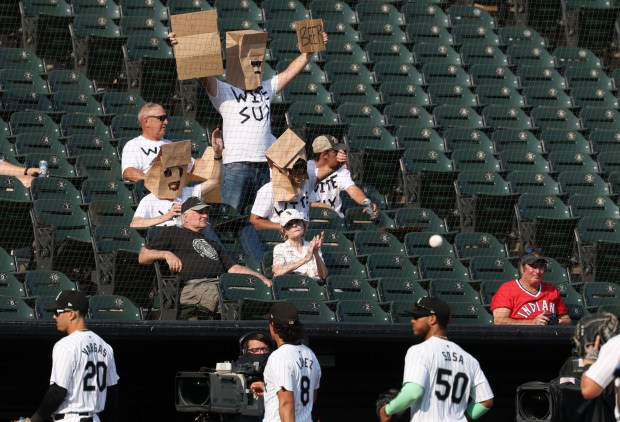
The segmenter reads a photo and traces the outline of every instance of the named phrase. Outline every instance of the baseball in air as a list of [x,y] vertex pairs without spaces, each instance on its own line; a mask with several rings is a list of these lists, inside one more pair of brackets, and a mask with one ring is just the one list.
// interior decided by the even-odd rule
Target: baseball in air
[[429,239],[429,244],[432,248],[436,248],[441,246],[443,242],[443,240],[441,236],[439,235],[432,235]]

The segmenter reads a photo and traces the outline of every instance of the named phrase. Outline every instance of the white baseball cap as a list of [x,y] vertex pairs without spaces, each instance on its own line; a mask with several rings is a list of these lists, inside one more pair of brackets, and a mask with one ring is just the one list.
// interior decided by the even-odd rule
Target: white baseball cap
[[305,222],[304,216],[297,210],[295,209],[287,209],[280,214],[280,223],[281,227],[285,227],[290,221],[295,220],[301,220]]

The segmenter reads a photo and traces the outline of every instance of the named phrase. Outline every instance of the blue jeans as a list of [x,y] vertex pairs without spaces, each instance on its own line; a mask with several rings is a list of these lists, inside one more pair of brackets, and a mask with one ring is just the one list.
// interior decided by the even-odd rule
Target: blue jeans
[[269,168],[266,162],[262,163],[235,162],[224,165],[224,177],[222,189],[222,198],[223,202],[233,206],[240,214],[244,215],[247,207],[253,203],[257,192],[262,186],[270,181],[270,177]]

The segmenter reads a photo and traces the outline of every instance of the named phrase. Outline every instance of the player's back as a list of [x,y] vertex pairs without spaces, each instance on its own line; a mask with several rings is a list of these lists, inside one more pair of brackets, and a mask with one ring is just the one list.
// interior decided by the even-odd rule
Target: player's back
[[477,360],[455,343],[438,337],[433,338],[410,348],[405,359],[405,369],[404,382],[413,382],[424,387],[425,391],[422,399],[415,402],[412,408],[412,417],[411,422],[466,422],[465,412],[471,395],[476,402],[484,401],[494,396]]
[[280,421],[277,392],[282,388],[293,392],[295,401],[295,420],[301,422],[312,422],[311,414],[314,401],[314,391],[319,388],[321,373],[320,363],[311,349],[303,345],[283,344],[270,355],[264,372],[265,388],[265,416],[264,421]]
[[91,331],[76,331],[70,335],[58,341],[54,347],[53,354],[54,364],[50,381],[62,387],[67,389],[67,396],[58,409],[56,413],[76,413],[89,412],[98,413],[104,409],[107,392],[107,387],[114,385],[118,382],[118,378],[112,348],[96,334]]

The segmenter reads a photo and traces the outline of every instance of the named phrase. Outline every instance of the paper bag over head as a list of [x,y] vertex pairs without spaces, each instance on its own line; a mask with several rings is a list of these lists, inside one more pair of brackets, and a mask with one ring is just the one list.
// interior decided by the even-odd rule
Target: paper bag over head
[[186,185],[191,181],[203,182],[206,179],[192,174],[188,174],[188,167],[191,161],[191,141],[180,141],[162,145],[151,167],[145,176],[145,187],[159,199],[166,199],[173,200],[179,196]]
[[295,25],[299,49],[301,53],[309,53],[322,51],[326,50],[322,35],[323,29],[324,28],[322,19],[308,19],[308,20],[295,21]]
[[224,71],[221,50],[221,43],[217,25],[217,14],[215,10],[208,10],[199,12],[170,16],[172,31],[176,33],[178,43],[173,48],[176,60],[177,70],[179,80],[183,80],[218,75],[222,75]]
[[261,86],[267,40],[267,33],[253,30],[226,31],[226,82],[240,89],[247,90],[253,90]]
[[265,153],[272,171],[271,175],[274,197],[275,201],[289,201],[298,196],[301,191],[301,186],[295,186],[289,178],[289,174],[294,165],[300,158],[307,161],[304,141],[295,134],[291,129],[287,129],[271,146]]

